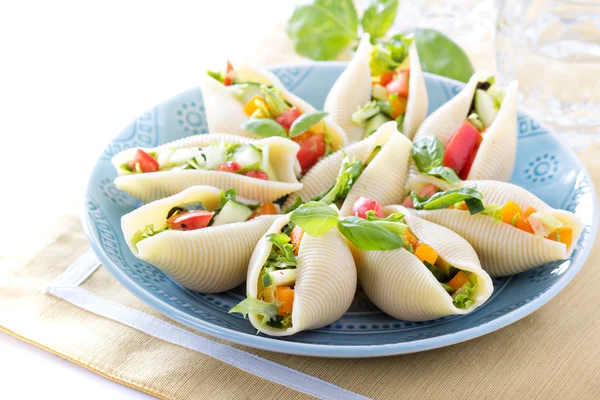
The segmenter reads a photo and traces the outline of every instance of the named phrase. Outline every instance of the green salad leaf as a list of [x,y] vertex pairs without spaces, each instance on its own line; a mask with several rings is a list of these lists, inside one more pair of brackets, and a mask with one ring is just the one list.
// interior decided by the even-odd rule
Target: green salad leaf
[[287,137],[287,133],[283,127],[279,123],[274,120],[267,118],[251,118],[242,124],[241,127],[242,129],[255,134],[261,137],[270,137],[274,136]]
[[334,185],[321,195],[311,200],[317,201],[320,200],[327,204],[334,204],[346,198],[351,188],[363,172],[364,166],[363,162],[359,160],[346,157],[343,161],[338,176]]
[[411,155],[418,169],[422,173],[426,173],[433,168],[442,166],[444,154],[444,147],[438,136],[426,136],[414,142],[411,149]]
[[170,229],[165,225],[163,228],[154,230],[154,224],[151,224],[146,226],[143,230],[139,230],[135,232],[131,240],[132,245],[137,249],[137,245],[140,241],[158,234]]
[[464,82],[467,82],[474,72],[474,69],[466,53],[453,41],[442,33],[433,29],[423,28],[415,29],[415,38],[422,70],[428,72],[444,76]]
[[301,228],[311,236],[316,237],[328,231],[336,225],[338,217],[338,212],[333,208],[321,201],[311,201],[297,208],[290,216],[290,220]]
[[304,56],[317,60],[330,60],[335,58],[345,49],[358,39],[358,16],[352,0],[314,0],[308,4],[297,6],[286,25],[286,32],[294,43],[296,52]]
[[454,170],[448,167],[439,166],[430,169],[426,174],[432,176],[439,178],[453,185],[457,184],[461,181]]
[[278,314],[278,306],[277,302],[266,302],[252,297],[248,294],[246,299],[245,299],[229,310],[229,313],[241,313],[245,319],[248,314],[255,314],[262,318],[261,324],[263,326]]
[[418,210],[432,210],[445,209],[464,200],[467,205],[471,214],[475,214],[484,210],[481,192],[473,188],[459,188],[446,191],[438,192],[436,193],[428,199],[423,199],[412,191],[410,195],[414,205],[414,208]]
[[477,286],[476,282],[474,283],[469,281],[461,287],[452,295],[453,303],[457,308],[462,309],[467,309],[475,303],[473,296]]
[[372,43],[378,38],[383,37],[392,25],[396,17],[398,5],[398,0],[370,0],[363,14],[362,21],[361,21],[364,32],[370,33]]
[[305,132],[325,118],[328,114],[327,112],[319,111],[315,111],[300,115],[292,124],[289,131],[289,137],[292,138],[300,135]]
[[293,268],[297,266],[297,258],[294,253],[293,247],[290,243],[290,237],[283,233],[271,233],[266,236],[265,239],[274,245],[264,267],[272,267],[278,269]]
[[374,221],[370,221],[357,217],[352,216],[339,219],[337,225],[339,231],[351,242],[357,247],[364,250],[391,250],[403,247],[403,240],[399,235],[378,224]]

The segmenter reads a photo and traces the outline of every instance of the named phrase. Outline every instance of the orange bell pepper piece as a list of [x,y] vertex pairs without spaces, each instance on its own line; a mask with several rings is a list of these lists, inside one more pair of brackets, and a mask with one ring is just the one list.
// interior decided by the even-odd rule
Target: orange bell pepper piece
[[459,290],[465,283],[469,282],[469,278],[468,277],[463,271],[459,271],[447,284],[450,286],[455,290]]
[[420,243],[417,248],[415,252],[415,256],[417,256],[421,262],[425,262],[425,261],[433,265],[434,265],[438,257],[437,252],[428,245],[424,243]]
[[568,247],[570,247],[572,242],[572,229],[567,227],[563,227],[557,229],[553,232],[549,234],[546,238],[550,240],[557,241],[563,243]]
[[507,223],[512,225],[512,222],[514,217],[517,213],[521,213],[521,209],[519,205],[511,201],[508,201],[502,208],[500,212],[503,222]]
[[249,220],[250,220],[259,216],[266,215],[272,215],[277,214],[277,209],[274,203],[268,202],[266,202],[261,205],[254,210],[253,211],[251,215],[248,219]]
[[290,235],[291,243],[294,249],[294,255],[298,255],[299,248],[304,232],[300,227],[296,225],[290,233]]
[[419,242],[417,238],[410,232],[407,229],[404,233],[404,235],[407,240],[412,247],[413,251],[414,251],[418,248],[419,244]]
[[534,233],[534,231],[528,219],[529,216],[537,211],[536,209],[532,207],[528,207],[523,213],[521,216],[516,222],[515,226],[519,229],[529,233]]
[[282,286],[276,288],[276,295],[277,299],[281,304],[278,310],[278,313],[284,315],[292,312],[293,306],[294,294],[294,290],[288,286]]
[[402,115],[406,112],[407,102],[407,98],[401,97],[397,94],[393,94],[389,96],[389,100],[392,107],[392,118],[395,119]]
[[268,108],[268,107],[265,101],[262,97],[258,96],[254,96],[247,102],[243,109],[245,113],[247,116],[251,116],[258,108],[259,110],[259,105],[261,105]]

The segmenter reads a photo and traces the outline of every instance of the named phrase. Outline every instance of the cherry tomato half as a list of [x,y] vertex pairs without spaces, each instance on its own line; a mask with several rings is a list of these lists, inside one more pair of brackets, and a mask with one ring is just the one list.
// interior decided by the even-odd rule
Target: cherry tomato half
[[376,200],[360,196],[354,203],[352,209],[352,215],[360,217],[358,218],[366,219],[366,215],[368,211],[374,211],[376,216],[383,219],[383,208],[381,204]]
[[129,167],[136,171],[136,164],[138,164],[141,171],[145,173],[148,172],[156,172],[159,168],[159,164],[157,160],[147,153],[141,149],[137,149],[137,150],[132,160],[127,163]]
[[199,211],[183,212],[179,213],[171,217],[167,220],[167,224],[171,229],[178,230],[185,230],[183,231],[194,230],[204,228],[208,226],[214,214],[212,211],[198,210]]

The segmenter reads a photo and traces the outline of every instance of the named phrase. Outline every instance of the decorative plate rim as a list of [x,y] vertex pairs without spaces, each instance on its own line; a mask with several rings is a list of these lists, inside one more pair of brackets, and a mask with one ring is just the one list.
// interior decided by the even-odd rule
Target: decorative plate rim
[[[115,279],[142,301],[157,311],[184,325],[215,337],[227,340],[234,343],[264,350],[304,356],[346,358],[359,358],[389,356],[412,353],[439,348],[467,341],[503,328],[534,312],[553,298],[569,284],[582,267],[591,252],[598,230],[598,201],[593,181],[590,178],[591,194],[593,202],[591,227],[586,239],[586,244],[577,258],[577,262],[570,266],[558,281],[528,303],[480,325],[455,332],[428,338],[396,343],[365,345],[336,345],[316,344],[287,341],[240,332],[199,319],[179,310],[146,290],[117,267],[98,244],[98,237],[94,231],[95,225],[85,210],[82,214],[82,224],[89,243],[99,259]],[[274,66],[273,68],[302,68],[314,66],[329,67],[346,65],[346,62],[314,62],[307,64],[286,64]],[[566,145],[563,149],[574,159],[575,163],[588,178],[590,174],[574,151]],[[464,84],[452,79],[432,74],[426,73],[431,78],[453,84]],[[550,136],[559,141],[561,140],[552,130],[547,129]],[[92,171],[96,171],[97,165],[102,161],[99,157]],[[93,182],[93,173],[88,182],[87,188]],[[519,112],[537,121],[527,113],[519,110]]]

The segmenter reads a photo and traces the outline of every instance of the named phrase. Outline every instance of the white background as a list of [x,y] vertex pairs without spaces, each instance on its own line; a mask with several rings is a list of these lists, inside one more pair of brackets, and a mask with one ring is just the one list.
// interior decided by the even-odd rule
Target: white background
[[[59,214],[81,206],[87,177],[105,144],[140,113],[165,99],[197,85],[199,76],[208,65],[219,67],[221,61],[233,55],[237,58],[254,50],[264,35],[291,10],[291,3],[271,0],[233,1],[158,1],[93,1],[0,2],[0,214],[5,227],[0,230],[0,258],[24,260],[30,257],[31,246],[50,232]],[[0,391],[5,399],[59,398],[64,399],[148,398],[149,396],[114,383],[83,368],[0,332]]]

